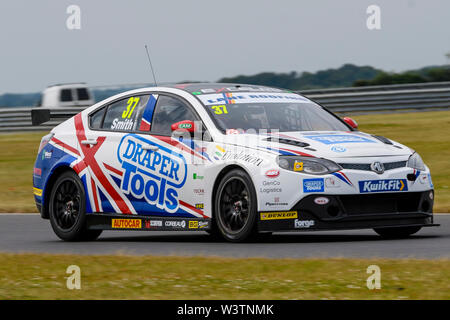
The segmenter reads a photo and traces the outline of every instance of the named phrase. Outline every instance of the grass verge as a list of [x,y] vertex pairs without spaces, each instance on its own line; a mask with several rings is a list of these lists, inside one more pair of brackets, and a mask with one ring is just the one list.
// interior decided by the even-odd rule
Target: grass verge
[[0,212],[37,212],[34,201],[32,181],[33,168],[41,138],[49,132],[32,132],[34,133],[6,134],[0,134],[0,186],[2,186],[0,194]]
[[[438,111],[436,112],[405,113],[393,114],[377,114],[363,115],[354,117],[359,123],[361,131],[385,136],[404,144],[418,151],[431,170],[436,193],[434,212],[450,212],[450,167],[449,163],[450,155],[450,111]],[[41,137],[47,133],[43,132],[36,132],[34,133],[8,134],[0,134],[0,183],[2,190],[0,197],[0,212],[36,212],[32,191],[32,169]]]
[[[271,259],[257,258],[245,259],[206,257],[105,256],[55,255],[41,254],[0,254],[0,299],[189,299],[385,299],[450,299],[450,265],[449,260],[333,259]],[[68,290],[66,286],[66,270],[69,265],[78,265],[81,270],[81,290]],[[366,271],[368,266],[375,264],[381,268],[381,290],[369,290],[366,285],[368,275]]]

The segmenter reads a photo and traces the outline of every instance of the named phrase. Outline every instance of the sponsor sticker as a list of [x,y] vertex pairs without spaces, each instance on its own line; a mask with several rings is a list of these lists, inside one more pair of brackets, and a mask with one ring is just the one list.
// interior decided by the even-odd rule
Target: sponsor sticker
[[196,229],[200,226],[199,225],[198,221],[189,221],[188,227],[190,228],[188,229]]
[[178,125],[178,128],[181,129],[190,129],[192,128],[192,124],[190,123],[182,123]]
[[258,166],[264,161],[263,159],[253,155],[247,153],[243,151],[238,152],[240,153],[235,153],[230,151],[226,151],[223,156],[221,160],[237,160],[244,161],[251,164]]
[[[264,187],[263,188],[259,188],[259,192],[268,194],[271,193],[278,193],[282,192],[282,188],[278,186],[280,186],[280,182],[277,180],[273,180],[269,181],[263,181],[262,183]],[[269,188],[264,188],[267,187]]]
[[243,103],[268,103],[287,102],[285,103],[294,102],[308,102],[308,100],[301,96],[297,94],[291,93],[273,93],[269,92],[259,93],[237,92],[239,93],[219,93],[202,95],[198,96],[202,103],[206,105],[226,104]]
[[42,189],[36,188],[34,186],[33,191],[34,195],[41,197],[42,195]]
[[294,223],[294,227],[297,228],[309,228],[315,225],[315,221],[313,220],[303,220],[295,219]]
[[[187,175],[187,166],[186,161],[183,155],[154,142],[132,134],[123,137],[118,147],[117,153],[118,159],[124,172],[120,187],[124,194],[133,196],[138,199],[143,199],[150,204],[170,213],[176,212],[179,206],[178,192],[185,183]],[[155,151],[146,149],[145,145],[153,145],[159,148]]]
[[314,199],[314,202],[319,205],[324,205],[329,203],[329,199],[325,197],[318,197]]
[[304,162],[303,164],[303,162],[295,161],[294,165],[293,170],[298,172],[299,171],[303,171]]
[[162,227],[163,223],[162,220],[146,220],[145,223],[145,228],[149,229],[153,228]]
[[303,179],[303,191],[304,193],[315,192],[324,192],[324,179],[322,178],[316,178],[312,179]]
[[165,221],[165,227],[178,228],[185,228],[186,226],[186,221],[184,220],[175,220],[177,221],[167,220],[169,221]]
[[281,202],[277,201],[278,202],[266,202],[265,205],[270,207],[271,206],[286,206],[289,204],[285,202]]
[[267,176],[265,177],[271,178],[275,178],[279,176],[280,172],[278,169],[269,169],[271,170],[267,170],[265,174]]
[[196,180],[203,180],[204,178],[204,176],[201,176],[196,173],[193,173],[193,179]]
[[375,141],[360,136],[354,135],[344,134],[346,135],[309,135],[305,136],[305,137],[322,143],[328,145],[332,144],[345,143],[375,143]]
[[406,179],[386,179],[382,180],[373,180],[359,181],[359,185],[360,193],[386,192],[391,191],[408,191],[407,183]]
[[142,225],[142,221],[139,219],[112,219],[112,228],[129,229],[141,229]]
[[189,229],[200,229],[208,227],[208,221],[189,221],[188,226]]
[[325,179],[325,184],[327,188],[336,188],[340,187],[340,183],[338,179],[337,181],[336,179],[332,177],[329,177]]
[[197,203],[196,205],[195,203],[195,208],[198,209],[204,209],[204,203]]
[[284,212],[264,212],[260,213],[260,219],[263,220],[273,220],[290,219],[294,219],[298,217],[298,215],[297,211],[286,211]]
[[341,146],[333,146],[331,149],[333,152],[342,153],[346,151],[347,149],[345,147]]
[[204,228],[208,227],[209,224],[208,221],[199,221],[198,224],[198,228]]
[[193,193],[196,195],[203,195],[205,193],[204,189],[200,188],[195,188],[197,189],[193,189]]
[[428,176],[426,175],[420,175],[419,178],[419,180],[421,184],[425,184],[427,181],[428,180]]
[[236,129],[226,129],[226,133],[227,135],[236,134],[240,134],[240,131]]

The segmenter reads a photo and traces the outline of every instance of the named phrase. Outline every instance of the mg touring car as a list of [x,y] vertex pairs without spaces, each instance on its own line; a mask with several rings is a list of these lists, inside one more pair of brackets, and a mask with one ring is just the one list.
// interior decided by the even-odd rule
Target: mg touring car
[[[247,240],[258,234],[282,231],[335,230],[369,228],[386,237],[406,237],[426,226],[434,226],[432,213],[434,193],[430,171],[416,151],[387,138],[358,131],[356,122],[350,118],[341,119],[325,108],[301,95],[286,90],[261,86],[230,84],[195,83],[146,88],[125,92],[95,104],[57,126],[41,140],[33,174],[35,200],[42,217],[50,220],[54,232],[64,241],[93,240],[104,230],[154,230],[205,231],[235,242]],[[37,123],[46,121],[49,113],[43,110],[33,113]]]

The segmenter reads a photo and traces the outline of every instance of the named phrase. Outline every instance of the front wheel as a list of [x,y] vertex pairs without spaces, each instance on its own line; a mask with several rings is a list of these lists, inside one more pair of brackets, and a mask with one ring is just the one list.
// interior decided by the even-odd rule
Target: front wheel
[[74,172],[68,171],[62,174],[57,179],[52,189],[50,196],[49,209],[51,226],[57,236],[61,239],[67,241],[80,241],[95,240],[102,232],[102,230],[88,230],[86,225],[85,204],[85,193],[84,188],[80,179]]
[[241,242],[249,239],[256,235],[257,205],[256,193],[252,182],[249,176],[243,170],[235,169],[226,174],[220,182],[217,191],[217,195],[215,201],[215,216],[217,228],[221,235],[227,240],[233,242]]
[[416,227],[400,227],[380,228],[375,228],[374,231],[384,238],[392,238],[394,239],[405,238],[409,236],[418,232],[418,231],[422,228],[418,226]]

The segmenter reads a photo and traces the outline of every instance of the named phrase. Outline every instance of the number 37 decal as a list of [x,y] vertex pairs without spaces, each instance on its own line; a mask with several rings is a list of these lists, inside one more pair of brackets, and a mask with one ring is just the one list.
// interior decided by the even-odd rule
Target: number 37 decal
[[216,105],[218,106],[214,106],[210,107],[214,110],[214,113],[219,115],[222,114],[228,114],[228,112],[226,106],[227,105]]
[[139,97],[132,97],[128,99],[127,104],[126,110],[124,110],[122,114],[122,118],[130,118],[134,110],[138,103],[139,103],[140,99]]

